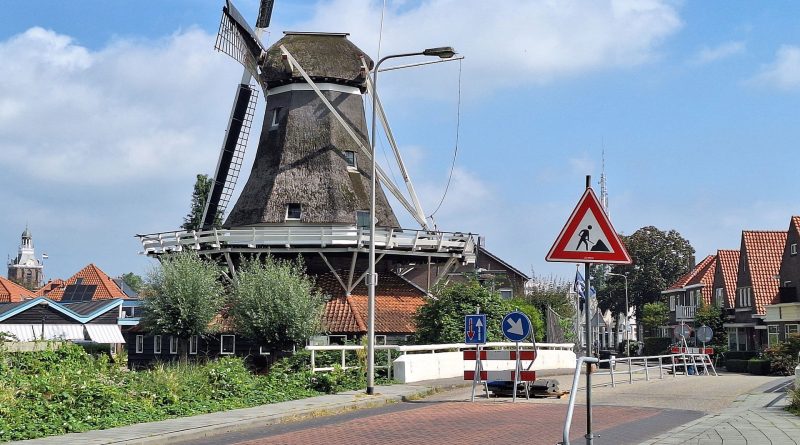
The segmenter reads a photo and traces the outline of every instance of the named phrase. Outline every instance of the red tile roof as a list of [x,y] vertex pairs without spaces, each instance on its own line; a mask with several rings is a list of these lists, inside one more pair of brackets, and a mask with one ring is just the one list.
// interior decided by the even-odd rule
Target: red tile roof
[[[710,255],[705,258],[688,272],[677,279],[672,285],[668,287],[667,291],[679,290],[690,284],[696,284],[700,282],[695,280],[700,275],[704,276],[708,268],[713,262],[715,257]],[[712,272],[712,281],[713,279],[713,270]]]
[[727,302],[726,303],[726,307],[731,308],[735,308],[735,300],[737,285],[737,277],[739,265],[740,251],[738,250],[717,250],[718,266],[721,270]]
[[58,286],[46,292],[46,296],[51,299],[56,301],[60,301],[64,293],[66,286],[77,283],[78,279],[82,279],[81,283],[85,285],[96,285],[97,287],[92,299],[97,300],[120,298],[128,299],[127,296],[108,275],[103,272],[100,268],[93,264],[89,264],[70,278],[64,282],[62,286]]
[[779,281],[774,278],[778,275],[787,237],[787,231],[742,231],[744,254],[747,258],[747,264],[751,280],[752,291],[755,313],[760,314],[765,314],[765,306],[778,303]]
[[0,277],[0,302],[5,303],[11,302],[11,303],[23,301],[34,297],[33,292],[23,287],[4,277]]
[[[409,334],[416,332],[414,317],[418,308],[425,304],[427,297],[425,292],[398,275],[391,273],[385,273],[380,275],[376,292],[375,332],[382,334],[390,333]],[[368,290],[362,281],[348,297],[332,272],[316,276],[316,283],[323,293],[331,297],[326,306],[324,318],[326,329],[332,333],[363,334],[367,332],[367,318]],[[339,276],[347,276],[341,271]]]
[[703,302],[708,305],[711,305],[713,301],[713,283],[716,270],[716,255],[709,255],[694,268],[695,273],[691,279],[686,284],[686,286],[690,286],[699,284],[702,285],[701,293],[702,293]]
[[[62,288],[65,286],[65,281],[61,279],[52,279],[35,291],[35,296],[46,296],[54,290],[58,288]],[[63,289],[61,291],[63,294]]]

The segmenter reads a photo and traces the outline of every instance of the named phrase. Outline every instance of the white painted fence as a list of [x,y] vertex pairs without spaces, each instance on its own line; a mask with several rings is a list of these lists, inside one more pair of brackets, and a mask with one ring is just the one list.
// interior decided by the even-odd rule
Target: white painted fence
[[[475,348],[475,346],[461,343],[449,344],[401,346],[376,346],[376,368],[386,368],[390,362],[389,376],[402,383],[416,382],[424,380],[461,377],[465,369],[474,369],[474,361],[463,361],[462,350]],[[576,356],[572,349],[575,344],[569,343],[562,344],[536,343],[537,357],[530,369],[538,371],[574,368]],[[316,367],[316,351],[341,351],[341,366],[347,369],[346,352],[361,350],[364,346],[352,345],[333,345],[329,346],[306,346],[312,355],[312,371],[330,371],[332,367]],[[483,369],[509,369],[514,367],[514,361],[486,361]],[[515,349],[516,344],[508,342],[492,342],[483,346],[487,349]],[[521,349],[530,350],[534,348],[534,343],[520,343]],[[525,368],[530,363],[524,363]]]

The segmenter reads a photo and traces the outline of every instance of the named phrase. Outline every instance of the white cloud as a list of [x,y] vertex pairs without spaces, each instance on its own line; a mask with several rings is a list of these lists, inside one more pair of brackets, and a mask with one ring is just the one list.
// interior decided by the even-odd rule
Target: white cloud
[[697,64],[704,64],[709,63],[727,58],[744,52],[746,48],[745,43],[740,41],[733,41],[724,43],[712,48],[708,47],[704,47],[699,51],[690,59],[690,63]]
[[[450,44],[466,57],[464,64],[465,81],[473,90],[543,84],[564,76],[572,76],[603,69],[634,66],[657,57],[659,44],[682,26],[678,13],[672,2],[657,0],[637,0],[518,2],[490,2],[474,0],[439,0],[411,4],[404,2],[389,2],[384,20],[382,55]],[[370,55],[376,54],[382,2],[366,0],[329,0],[318,3],[314,17],[295,28],[323,31],[348,31],[352,40]],[[417,68],[428,76],[437,71],[432,68]]]
[[784,90],[797,90],[800,86],[800,46],[784,45],[779,48],[776,54],[776,59],[770,64],[764,67],[758,75],[752,79],[752,83],[775,87]]
[[213,164],[223,135],[237,69],[236,63],[213,51],[213,36],[197,29],[190,29],[156,41],[139,41],[119,40],[97,51],[92,51],[75,43],[70,37],[37,27],[0,43],[0,60],[14,61],[0,65],[0,132],[0,167],[48,182],[114,185],[130,179],[163,178],[173,174],[183,174],[192,177],[193,172],[209,170]]

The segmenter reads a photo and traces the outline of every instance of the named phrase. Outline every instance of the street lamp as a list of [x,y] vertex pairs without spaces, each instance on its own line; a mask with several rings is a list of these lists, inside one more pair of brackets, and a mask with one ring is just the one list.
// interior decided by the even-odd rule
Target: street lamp
[[624,356],[629,356],[629,347],[628,343],[629,337],[629,315],[628,292],[628,284],[627,275],[608,272],[607,275],[618,276],[624,278],[625,282],[625,319],[624,352]]
[[452,47],[438,47],[426,49],[420,52],[396,54],[383,57],[375,65],[373,69],[372,86],[372,111],[371,144],[372,155],[371,164],[370,228],[369,257],[369,267],[367,279],[368,291],[368,309],[367,370],[367,385],[366,392],[369,396],[374,394],[374,370],[375,334],[374,330],[375,318],[375,297],[377,282],[377,276],[375,272],[375,220],[376,198],[376,158],[375,154],[376,134],[377,82],[379,66],[388,59],[422,55],[427,56],[434,56],[444,59],[452,58],[456,53]]

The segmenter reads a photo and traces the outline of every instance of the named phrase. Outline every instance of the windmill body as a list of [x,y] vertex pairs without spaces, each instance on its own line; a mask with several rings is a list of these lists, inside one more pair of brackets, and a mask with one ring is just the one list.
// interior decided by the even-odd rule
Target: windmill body
[[[301,75],[282,56],[281,45],[291,53],[330,102],[366,145],[366,125],[362,94],[365,89],[365,78],[360,59],[363,52],[348,40],[346,34],[288,33],[267,50],[261,75],[267,88],[267,105],[256,157],[248,181],[225,223],[226,228],[268,224],[294,224],[357,225],[359,212],[369,211],[370,164],[359,151],[358,145],[344,129]],[[383,192],[379,189],[376,210],[377,225],[381,227],[399,227],[398,222]]]

